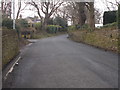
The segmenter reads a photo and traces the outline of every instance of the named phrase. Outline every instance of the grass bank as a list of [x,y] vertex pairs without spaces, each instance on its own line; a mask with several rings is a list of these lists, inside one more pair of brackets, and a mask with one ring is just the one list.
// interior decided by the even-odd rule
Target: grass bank
[[118,37],[118,32],[117,28],[113,26],[114,27],[106,27],[99,29],[95,29],[94,31],[90,31],[86,29],[79,30],[75,30],[69,31],[70,40],[71,38],[73,41],[80,42],[94,46],[100,48],[107,50],[113,51],[116,52],[120,52],[118,49],[118,42],[119,44]]

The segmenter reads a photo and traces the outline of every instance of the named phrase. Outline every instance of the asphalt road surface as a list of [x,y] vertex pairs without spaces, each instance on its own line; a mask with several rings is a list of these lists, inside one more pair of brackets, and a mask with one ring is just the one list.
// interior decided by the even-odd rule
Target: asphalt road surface
[[117,88],[118,86],[118,55],[114,53],[95,48],[91,46],[80,43],[77,43],[67,39],[67,35],[60,35],[62,36],[57,36],[43,39],[35,40],[32,41],[36,43],[34,43],[25,47],[22,51],[21,55],[22,59],[19,61],[19,65],[14,67],[15,68],[11,74],[7,77],[7,79],[3,85],[3,87],[16,88]]

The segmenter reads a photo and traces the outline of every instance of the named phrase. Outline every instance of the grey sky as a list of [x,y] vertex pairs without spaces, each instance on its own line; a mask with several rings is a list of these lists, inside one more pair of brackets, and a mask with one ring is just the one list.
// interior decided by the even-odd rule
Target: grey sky
[[[114,1],[119,1],[120,2],[119,0],[93,0],[95,1],[95,8],[99,9],[101,13],[101,16],[103,16],[104,11],[108,11],[108,10],[107,6],[105,5],[109,4],[107,5],[109,6],[111,10],[117,10],[117,7],[114,7],[113,9],[113,5],[112,7],[110,3],[105,4],[107,3],[105,2],[108,1],[114,3],[116,2]],[[29,8],[29,6],[26,7],[27,10],[22,11],[21,14],[23,18],[29,17],[30,16],[31,17],[38,16],[36,10],[37,9],[30,8],[34,10],[28,10]],[[16,8],[16,12],[17,12],[17,8],[18,2],[20,0],[15,0],[16,6],[15,10]],[[26,6],[24,5],[26,4],[22,4],[22,7]],[[25,1],[29,1],[31,0],[27,0]],[[114,6],[116,6],[115,4]],[[37,1],[38,1],[39,0],[37,0]],[[102,20],[101,19],[101,21],[102,21]]]
[[[107,11],[108,10],[106,6],[105,0],[95,0],[95,8],[99,9],[101,12]],[[25,10],[20,13],[21,13],[24,19],[25,17],[32,16],[33,17],[34,15],[37,15],[37,13],[35,12],[35,10],[31,11],[30,10]],[[115,0],[106,0],[110,2],[111,1],[111,2],[115,3]],[[109,7],[111,7],[111,10],[113,10],[113,8],[112,8],[110,3],[108,5],[109,5]],[[28,7],[26,7],[26,9],[29,9],[29,6]],[[16,11],[17,11],[17,5],[16,5]],[[21,6],[24,7],[24,4]],[[117,7],[115,8],[114,9],[117,9]],[[15,0],[16,1],[16,0]],[[117,0],[118,1],[118,0]],[[17,4],[17,3],[16,3]]]

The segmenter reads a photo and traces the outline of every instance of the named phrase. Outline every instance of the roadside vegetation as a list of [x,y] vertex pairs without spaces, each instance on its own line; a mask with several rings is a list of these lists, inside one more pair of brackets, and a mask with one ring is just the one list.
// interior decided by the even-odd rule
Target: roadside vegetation
[[39,21],[39,23],[35,23],[34,26],[36,30],[36,33],[35,31],[31,38],[34,39],[46,38],[47,37],[55,36],[59,35],[64,34],[67,32],[68,24],[67,26],[67,21],[65,19],[58,16],[53,19],[54,18],[50,18],[50,20],[48,20],[48,26],[47,24],[46,29],[42,30],[42,25]]
[[75,25],[69,26],[68,31],[70,39],[77,42],[80,42],[94,46],[98,48],[103,48],[101,49],[113,51],[117,53],[120,53],[120,41],[119,37],[120,39],[119,35],[120,23],[120,5],[118,5],[119,7],[119,9],[115,11],[108,11],[104,12],[103,21],[103,26],[101,27],[91,28],[89,24],[87,24],[81,25],[83,26],[79,28],[79,25]]
[[104,26],[100,28],[97,28],[94,30],[87,28],[85,28],[77,30],[70,30],[69,33],[70,38],[75,41],[84,43],[95,46],[95,47],[102,48],[106,50],[111,50],[117,52],[118,52],[118,33],[117,24],[115,23],[111,24],[109,24]]
[[28,41],[20,37],[20,33],[21,32],[17,31],[21,29],[17,27],[22,27],[18,25],[15,26],[19,29],[15,30],[13,30],[12,27],[13,23],[11,19],[7,18],[3,18],[2,25],[2,64],[3,70],[6,65],[7,64],[14,58],[19,54],[19,52],[20,48],[21,48],[30,42],[28,42]]
[[51,18],[47,26],[46,25],[46,29],[42,29],[41,24],[40,22],[32,24],[27,22],[29,21],[25,20],[27,19],[16,19],[16,28],[15,30],[11,29],[13,28],[13,20],[9,18],[5,17],[3,17],[2,24],[2,28],[3,32],[2,37],[2,47],[3,45],[2,50],[3,50],[2,57],[2,66],[4,69],[5,65],[6,65],[17,55],[18,55],[20,49],[29,43],[31,43],[26,39],[39,39],[43,38],[50,37],[66,33],[67,29],[67,23],[63,18],[59,17],[57,17],[54,19]]

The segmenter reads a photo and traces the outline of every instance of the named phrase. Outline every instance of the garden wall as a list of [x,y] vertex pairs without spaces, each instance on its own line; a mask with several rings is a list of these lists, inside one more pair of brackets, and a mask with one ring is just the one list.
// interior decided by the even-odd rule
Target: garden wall
[[19,45],[18,38],[17,34],[15,30],[3,30],[2,33],[2,67],[3,67],[13,59],[19,52]]

